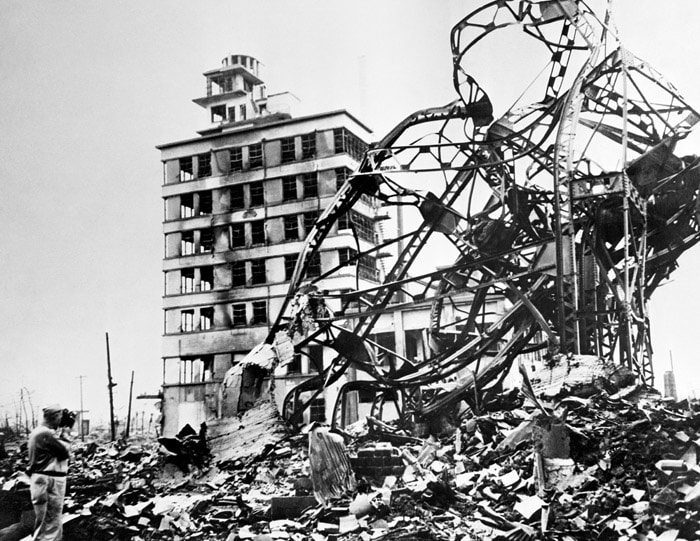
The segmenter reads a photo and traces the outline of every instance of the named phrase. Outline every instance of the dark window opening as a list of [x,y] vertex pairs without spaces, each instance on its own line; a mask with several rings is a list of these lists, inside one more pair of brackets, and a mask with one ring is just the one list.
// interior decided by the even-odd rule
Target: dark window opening
[[231,224],[230,229],[230,244],[231,248],[245,247],[245,229],[244,224],[240,223]]
[[243,185],[235,185],[230,187],[230,209],[241,209],[245,207],[244,194],[244,190]]
[[299,240],[298,224],[298,220],[296,215],[288,215],[284,217],[284,223],[285,239],[290,241]]
[[194,231],[187,231],[182,233],[181,240],[181,254],[182,256],[194,254],[195,248],[194,235]]
[[182,310],[180,316],[181,314],[181,321],[180,328],[181,332],[189,332],[194,331],[194,310]]
[[262,259],[256,260],[251,260],[251,282],[253,285],[257,285],[266,283],[266,260]]
[[[342,266],[345,264],[357,255],[357,253],[354,249],[348,248],[341,248],[339,251],[339,262]],[[356,265],[356,261],[353,261],[352,265]]]
[[204,192],[199,192],[199,215],[212,215],[212,208],[213,203],[212,198],[212,191],[206,191]]
[[371,281],[377,282],[379,278],[379,271],[377,267],[377,261],[375,257],[366,255],[360,255],[358,262],[358,274],[360,278],[365,279]]
[[283,201],[291,201],[297,199],[297,184],[296,177],[292,176],[290,177],[286,177],[282,179],[283,197]]
[[254,182],[249,185],[250,195],[250,203],[251,207],[264,206],[265,203],[264,198],[264,191],[263,182]]
[[184,194],[180,196],[180,218],[182,219],[194,217],[195,208],[194,207],[194,198],[193,194]]
[[301,354],[295,353],[291,361],[287,365],[287,374],[302,374],[302,369]]
[[233,262],[231,266],[232,280],[232,287],[242,286],[246,285],[246,275],[245,262],[241,261]]
[[228,108],[228,120],[231,122],[235,122],[236,119],[235,106],[232,106]]
[[310,257],[307,274],[311,277],[320,276],[322,270],[321,267],[320,254],[317,252]]
[[209,291],[213,289],[214,285],[214,267],[210,266],[200,268],[200,291]]
[[309,347],[309,372],[319,372],[323,371],[323,346],[313,345]]
[[321,422],[325,422],[326,418],[325,409],[325,398],[319,398],[312,401],[309,408],[310,415],[309,418],[310,422],[317,421]]
[[343,230],[350,229],[350,222],[348,213],[346,211],[346,213],[339,216],[338,221],[338,230]]
[[344,167],[340,167],[335,169],[336,181],[336,189],[339,190],[349,177],[351,173],[349,169]]
[[200,231],[200,253],[211,253],[214,249],[214,235],[213,230],[209,229],[205,229]]
[[370,403],[374,402],[376,394],[374,389],[369,389],[360,388],[358,391],[358,398],[360,403]]
[[316,133],[310,133],[308,134],[304,134],[301,136],[302,154],[302,159],[313,159],[316,155]]
[[199,329],[203,331],[204,330],[209,330],[213,327],[214,317],[214,310],[212,307],[200,308],[200,322]]
[[256,144],[249,145],[249,165],[251,169],[263,167],[263,147],[261,143]]
[[211,176],[212,172],[211,165],[211,154],[209,153],[198,155],[198,165],[197,174],[198,178],[202,178]]
[[282,164],[292,162],[295,160],[295,142],[294,137],[290,137],[281,139],[281,160]]
[[247,325],[246,312],[246,305],[243,303],[232,304],[232,326],[243,326]]
[[250,222],[251,226],[251,239],[253,244],[265,244],[265,233],[264,220],[258,220],[256,221]]
[[313,198],[318,197],[318,179],[316,173],[309,173],[302,175],[303,187],[303,198]]
[[246,106],[245,104],[241,104],[239,107],[239,116],[241,121],[246,120],[247,118],[247,111]]
[[230,149],[230,171],[239,171],[243,169],[243,157],[242,148],[238,147]]
[[316,223],[318,219],[318,212],[314,211],[312,212],[308,212],[304,213],[303,217],[304,225],[304,232],[305,236],[308,236]]
[[194,176],[193,161],[192,157],[179,158],[179,181],[181,182],[193,180]]
[[184,294],[185,293],[190,293],[194,292],[195,273],[193,269],[181,269],[181,277],[180,292]]
[[268,322],[267,313],[267,301],[263,300],[258,301],[253,301],[252,304],[253,313],[253,317],[252,324],[265,324]]
[[334,141],[335,153],[346,153],[359,162],[363,158],[364,154],[367,149],[367,144],[345,128],[338,128],[333,130],[334,136]]
[[226,120],[226,105],[220,105],[211,107],[211,122],[214,123],[222,122]]
[[284,259],[285,267],[285,280],[287,281],[291,280],[297,263],[298,258],[298,254],[293,254],[289,255],[285,255]]

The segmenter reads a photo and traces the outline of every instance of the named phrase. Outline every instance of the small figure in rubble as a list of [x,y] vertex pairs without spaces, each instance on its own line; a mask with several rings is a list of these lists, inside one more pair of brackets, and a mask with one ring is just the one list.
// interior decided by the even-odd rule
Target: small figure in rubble
[[65,494],[70,444],[64,432],[70,423],[66,424],[64,417],[67,412],[70,417],[70,412],[64,411],[58,404],[43,407],[43,422],[31,432],[28,442],[28,450],[31,499],[36,516],[34,532],[32,539],[38,541],[62,540],[62,513]]

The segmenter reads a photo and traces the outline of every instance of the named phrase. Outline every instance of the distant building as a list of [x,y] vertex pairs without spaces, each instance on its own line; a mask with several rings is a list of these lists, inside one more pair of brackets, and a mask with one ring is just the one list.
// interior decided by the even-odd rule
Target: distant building
[[[224,373],[267,336],[269,328],[284,299],[304,238],[345,179],[358,165],[371,134],[368,128],[344,109],[295,118],[291,113],[296,100],[290,93],[268,94],[259,74],[259,62],[251,56],[233,55],[224,58],[220,68],[205,72],[206,95],[193,101],[207,110],[211,125],[192,139],[159,145],[164,172],[162,195],[164,202],[164,270],[163,402],[164,434],[173,434],[188,422],[196,428],[200,423],[223,415],[218,393]],[[310,273],[318,275],[326,269],[337,266],[356,245],[348,225],[351,221],[361,231],[366,228],[365,242],[374,242],[375,207],[371,198],[363,198],[352,211],[353,215],[334,229],[318,259],[312,262]],[[327,290],[342,291],[375,284],[379,277],[373,262],[365,263],[340,276],[336,275],[323,285]],[[287,367],[291,380],[311,371],[309,360],[324,353],[311,351],[298,365]]]

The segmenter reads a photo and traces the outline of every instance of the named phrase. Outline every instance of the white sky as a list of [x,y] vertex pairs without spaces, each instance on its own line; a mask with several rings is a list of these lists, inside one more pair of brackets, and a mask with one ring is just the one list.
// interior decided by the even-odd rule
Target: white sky
[[[71,1],[1,0],[0,37],[0,206],[0,254],[3,276],[0,293],[0,414],[14,415],[21,387],[30,391],[35,407],[56,399],[71,408],[79,409],[79,375],[84,375],[84,404],[96,421],[107,413],[105,332],[109,331],[117,411],[126,413],[130,372],[136,370],[135,393],[158,391],[161,380],[162,287],[162,169],[155,145],[195,136],[207,123],[207,114],[190,100],[205,94],[204,71],[216,68],[227,53],[252,54],[264,64],[262,75],[270,92],[290,90],[302,100],[300,114],[344,108],[357,115],[381,137],[404,116],[418,109],[452,101],[449,31],[454,22],[479,4],[474,0],[363,0],[199,1]],[[696,38],[700,4],[693,0],[615,0],[617,25],[626,46],[665,75],[696,107],[700,107],[700,40]],[[700,246],[683,256],[671,282],[658,290],[650,308],[658,377],[668,366],[668,352],[672,348],[680,392],[700,389],[700,372],[695,366],[700,337],[695,318],[700,302],[700,285],[694,275],[700,256]],[[492,63],[502,70],[528,63],[519,52],[494,43]],[[364,65],[365,90],[360,92],[360,65]],[[700,154],[700,143],[690,151]]]

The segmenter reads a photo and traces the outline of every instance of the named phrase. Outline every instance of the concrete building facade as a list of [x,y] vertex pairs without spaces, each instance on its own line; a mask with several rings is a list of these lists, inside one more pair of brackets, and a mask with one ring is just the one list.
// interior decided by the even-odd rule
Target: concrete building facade
[[[164,435],[176,433],[186,422],[194,426],[223,415],[218,393],[224,373],[266,337],[284,299],[305,236],[350,173],[355,170],[371,136],[368,128],[344,109],[297,118],[292,115],[295,98],[289,93],[268,94],[259,74],[259,62],[253,57],[233,54],[225,58],[218,69],[205,72],[206,95],[193,101],[206,110],[211,125],[190,139],[160,145],[163,174],[162,196],[164,201],[163,396]],[[376,209],[372,200],[366,197],[354,208],[350,217],[335,228],[309,272],[319,274],[338,265],[345,252],[357,245],[348,223],[353,222],[355,231],[365,232],[362,242],[375,243],[374,224]],[[335,273],[322,285],[326,290],[346,290],[379,280],[374,264],[347,268],[347,272]],[[310,369],[307,357],[299,367],[288,367],[300,376]]]

